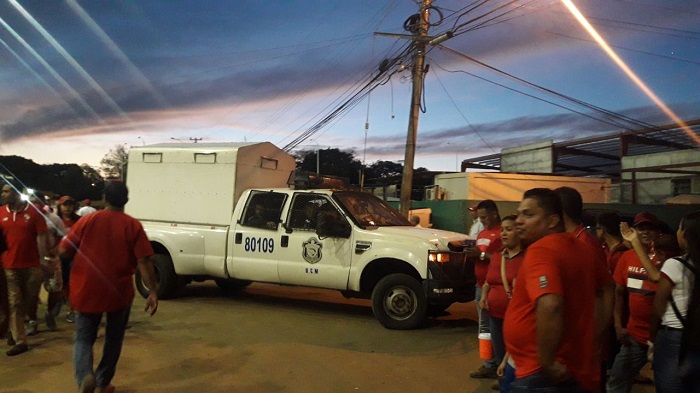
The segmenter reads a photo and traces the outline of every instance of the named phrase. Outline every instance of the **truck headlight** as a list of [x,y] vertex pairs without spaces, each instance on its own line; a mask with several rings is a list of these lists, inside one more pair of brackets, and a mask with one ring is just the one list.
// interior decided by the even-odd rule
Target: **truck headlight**
[[450,261],[450,254],[446,252],[434,252],[430,251],[428,256],[428,260],[429,262],[440,263],[446,263]]

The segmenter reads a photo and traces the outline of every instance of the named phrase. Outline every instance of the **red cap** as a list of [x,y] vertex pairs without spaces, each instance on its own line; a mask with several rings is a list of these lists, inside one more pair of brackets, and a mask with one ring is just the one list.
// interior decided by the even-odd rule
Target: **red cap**
[[58,200],[58,204],[60,205],[65,204],[65,203],[70,201],[74,203],[75,203],[75,201],[73,197],[65,195],[67,196],[63,196]]
[[661,223],[656,216],[648,212],[642,212],[638,214],[637,214],[634,219],[634,225],[635,227],[640,225],[646,223],[650,224],[658,228],[659,227],[661,226]]
[[83,202],[84,205],[89,205],[91,204],[91,200],[89,199],[85,199]]
[[476,211],[478,207],[478,204],[472,206],[468,209],[471,211]]

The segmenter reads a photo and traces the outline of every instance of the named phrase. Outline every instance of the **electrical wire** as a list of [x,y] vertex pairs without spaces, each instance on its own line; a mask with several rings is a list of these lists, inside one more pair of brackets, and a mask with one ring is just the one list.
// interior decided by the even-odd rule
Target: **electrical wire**
[[541,86],[518,77],[482,62],[455,50],[441,45],[440,48],[488,69],[502,75],[533,88],[546,93],[587,108],[596,112],[604,114],[613,118],[619,120],[632,124],[639,127],[649,128],[657,126],[640,121],[610,110],[605,109],[586,102]]

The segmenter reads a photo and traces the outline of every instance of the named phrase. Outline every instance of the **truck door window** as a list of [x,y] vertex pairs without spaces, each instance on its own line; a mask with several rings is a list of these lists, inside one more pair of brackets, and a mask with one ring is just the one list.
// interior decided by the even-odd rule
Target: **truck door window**
[[322,210],[326,210],[329,208],[333,208],[328,199],[324,196],[316,194],[296,194],[289,213],[288,226],[292,229],[301,230],[316,231],[318,216]]
[[286,194],[270,192],[253,192],[248,199],[241,223],[242,225],[247,226],[270,229],[276,229],[280,221],[280,215],[286,198]]

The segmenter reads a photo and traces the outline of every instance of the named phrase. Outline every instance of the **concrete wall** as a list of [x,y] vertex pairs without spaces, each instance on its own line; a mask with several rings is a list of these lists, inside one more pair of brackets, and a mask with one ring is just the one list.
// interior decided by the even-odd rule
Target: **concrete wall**
[[610,179],[570,177],[547,175],[528,175],[509,173],[485,172],[466,172],[460,173],[439,175],[435,177],[435,184],[441,187],[445,193],[445,200],[460,200],[464,199],[481,201],[487,199],[491,199],[495,201],[520,201],[524,192],[529,189],[537,187],[551,188],[552,189],[564,186],[572,187],[580,192],[585,203],[609,203]]
[[507,172],[534,173],[553,173],[553,158],[552,149],[553,141],[548,141],[525,145],[518,147],[501,149],[501,172]]
[[[635,178],[637,190],[637,203],[644,204],[664,204],[667,199],[673,196],[673,186],[672,179],[675,177],[687,177],[687,174],[677,174],[653,172],[641,172],[635,172]],[[623,157],[621,161],[621,166],[623,170],[652,167],[663,165],[675,165],[687,163],[695,163],[700,162],[700,149],[690,149],[688,150],[677,151],[672,154],[666,153],[660,153],[635,156]],[[631,190],[623,186],[623,192],[619,202],[631,202]],[[700,180],[698,180],[698,176],[694,176],[692,183],[692,193],[700,192]],[[632,172],[622,172],[622,179],[628,182],[632,179]],[[698,167],[692,167],[693,170]]]

